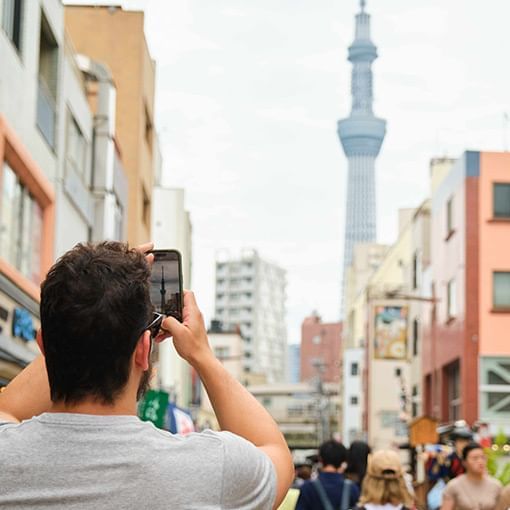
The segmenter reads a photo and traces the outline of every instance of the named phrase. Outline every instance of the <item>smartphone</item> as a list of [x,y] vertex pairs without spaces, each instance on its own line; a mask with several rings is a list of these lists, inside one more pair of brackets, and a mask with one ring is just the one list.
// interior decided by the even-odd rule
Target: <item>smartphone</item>
[[150,252],[154,255],[154,261],[152,267],[150,286],[150,295],[155,311],[168,316],[172,316],[182,322],[183,295],[182,272],[182,261],[181,254],[176,250],[169,249],[167,250],[154,250]]

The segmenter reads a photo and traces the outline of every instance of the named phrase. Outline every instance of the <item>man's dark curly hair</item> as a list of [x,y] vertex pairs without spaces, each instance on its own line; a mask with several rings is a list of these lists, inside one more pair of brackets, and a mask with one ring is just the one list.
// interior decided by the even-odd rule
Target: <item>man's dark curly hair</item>
[[52,402],[76,403],[90,398],[111,405],[122,391],[128,380],[131,359],[138,341],[151,316],[152,310],[149,293],[149,283],[150,269],[143,254],[119,242],[104,242],[97,244],[79,244],[60,258],[50,270],[41,286],[41,329]]

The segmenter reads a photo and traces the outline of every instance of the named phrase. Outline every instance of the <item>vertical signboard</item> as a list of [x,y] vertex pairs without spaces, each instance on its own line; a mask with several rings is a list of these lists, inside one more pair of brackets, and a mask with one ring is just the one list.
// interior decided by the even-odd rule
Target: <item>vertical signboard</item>
[[408,310],[408,306],[377,306],[375,309],[374,326],[375,324],[374,339],[374,359],[403,360],[407,358],[407,332]]

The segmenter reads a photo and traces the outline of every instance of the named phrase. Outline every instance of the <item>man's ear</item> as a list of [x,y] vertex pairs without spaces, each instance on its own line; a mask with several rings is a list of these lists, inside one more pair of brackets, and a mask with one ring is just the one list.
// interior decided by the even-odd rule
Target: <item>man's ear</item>
[[40,350],[44,357],[44,348],[42,336],[42,330],[39,328],[36,333],[36,341],[38,346]]
[[150,332],[147,329],[140,338],[137,344],[135,351],[135,364],[144,371],[149,370],[149,361],[151,346]]

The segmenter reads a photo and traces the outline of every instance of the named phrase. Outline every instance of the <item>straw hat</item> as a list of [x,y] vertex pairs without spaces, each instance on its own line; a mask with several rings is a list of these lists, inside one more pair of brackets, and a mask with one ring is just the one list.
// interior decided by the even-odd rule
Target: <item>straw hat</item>
[[381,450],[376,452],[369,458],[367,474],[375,478],[386,479],[396,479],[403,476],[403,471],[399,456],[396,452],[389,450]]

